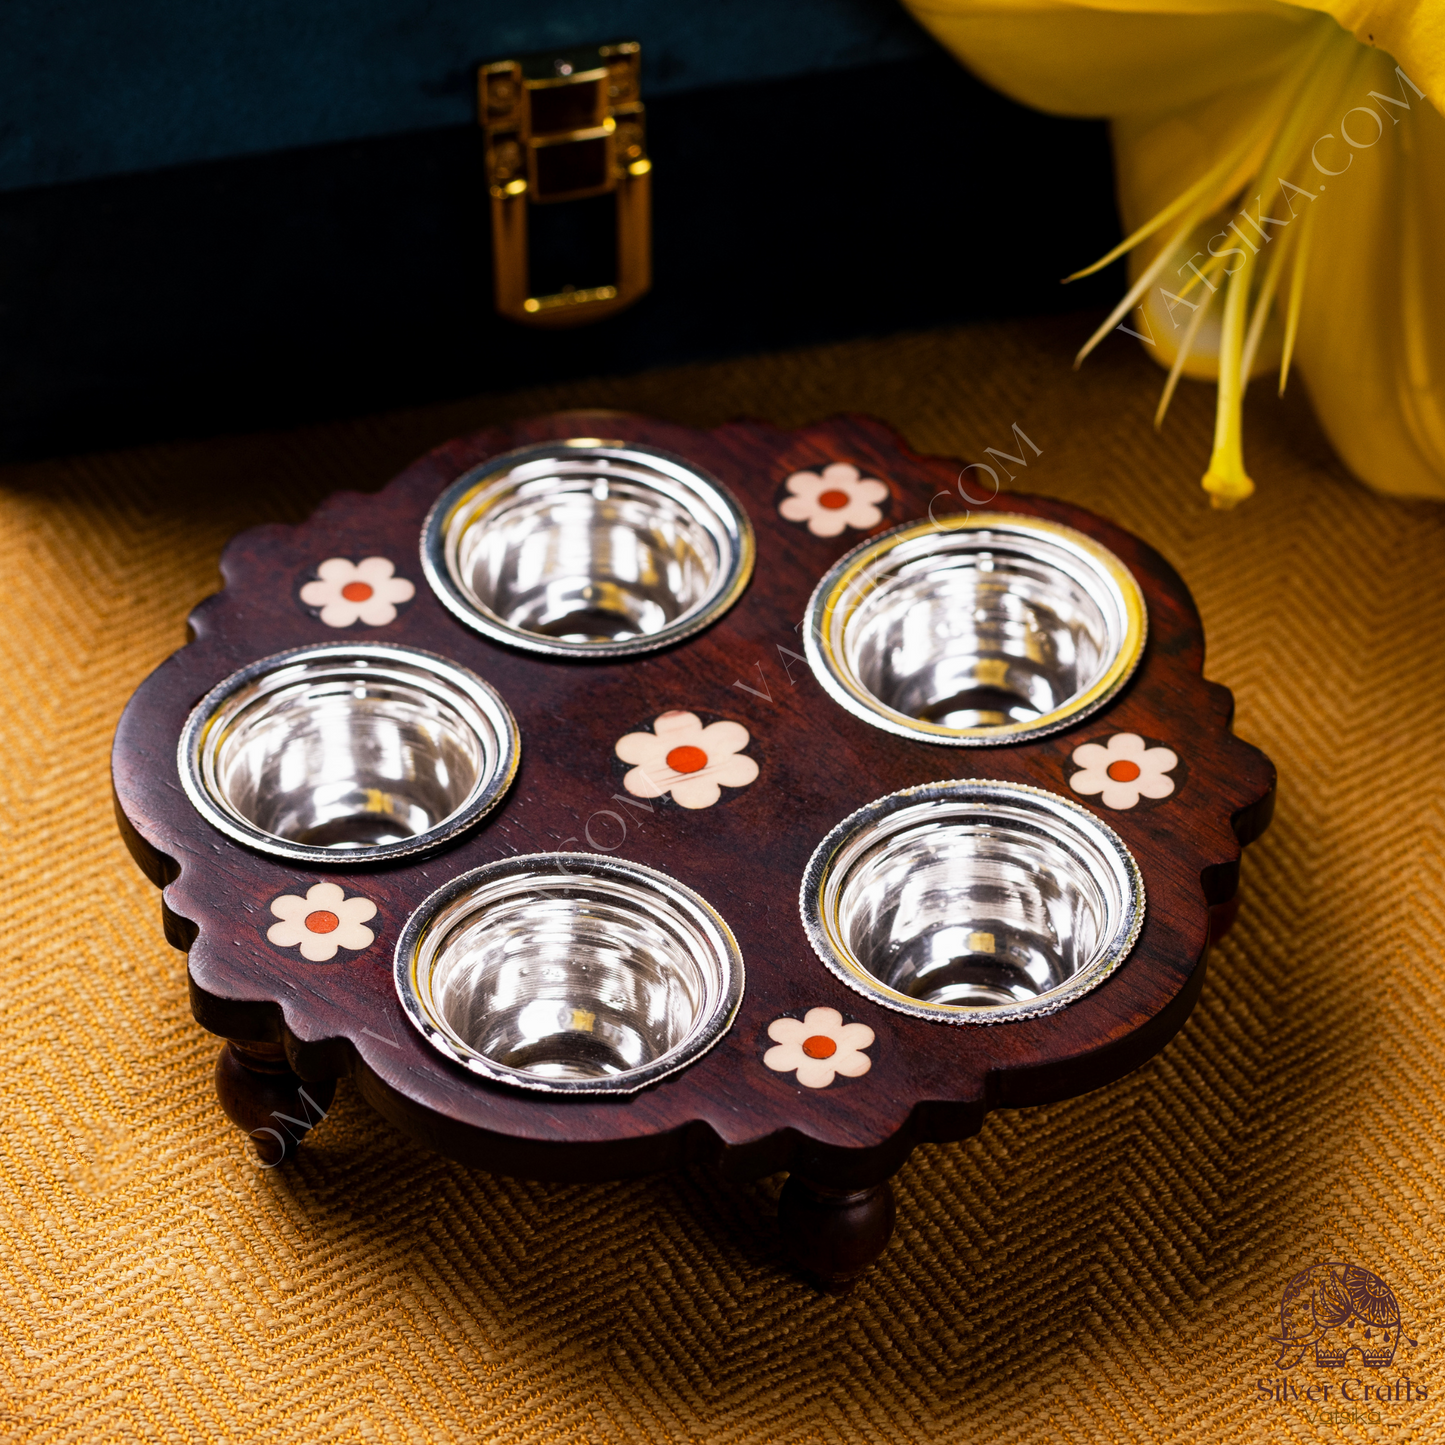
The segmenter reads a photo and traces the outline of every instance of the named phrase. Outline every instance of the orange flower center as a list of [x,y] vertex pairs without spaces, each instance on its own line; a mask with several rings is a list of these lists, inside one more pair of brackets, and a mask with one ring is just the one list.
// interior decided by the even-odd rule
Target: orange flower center
[[354,581],[345,585],[341,590],[342,598],[355,603],[364,602],[373,596],[373,587],[365,582]]
[[819,505],[830,510],[842,509],[848,505],[851,499],[848,493],[840,489],[833,488],[822,492],[817,498]]
[[709,758],[703,749],[690,745],[684,745],[672,749],[666,756],[666,765],[674,771],[681,773],[693,773],[705,767]]
[[1136,780],[1140,775],[1140,768],[1135,762],[1128,760],[1119,760],[1110,764],[1106,770],[1108,777],[1117,782],[1130,782]]
[[339,926],[340,920],[336,914],[328,910],[317,910],[307,915],[304,921],[305,926],[308,931],[319,934],[327,934],[336,930]]
[[837,1050],[837,1044],[835,1040],[824,1035],[815,1035],[807,1038],[802,1045],[803,1052],[810,1058],[817,1059],[825,1059],[832,1056]]

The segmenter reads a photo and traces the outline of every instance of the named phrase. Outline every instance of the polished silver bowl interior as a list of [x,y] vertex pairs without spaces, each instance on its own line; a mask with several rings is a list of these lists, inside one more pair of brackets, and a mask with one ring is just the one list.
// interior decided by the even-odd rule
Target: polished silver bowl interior
[[406,1014],[436,1048],[486,1078],[531,1089],[565,1093],[630,1093],[693,1062],[723,1035],[735,1015],[744,985],[741,955],[726,923],[698,894],[653,869],[591,854],[556,853],[509,858],[463,875],[426,900],[405,927],[396,952],[396,985]]
[[930,785],[887,796],[845,819],[816,850],[805,876],[800,905],[811,942],[825,963],[852,987],[899,1011],[939,1021],[993,1023],[1036,1016],[1062,1007],[1102,981],[1129,954],[1143,922],[1144,892],[1138,868],[1119,836],[1088,811],[1057,795],[1028,787],[974,780]]
[[897,733],[945,743],[973,745],[1015,741],[1059,728],[1106,702],[1128,678],[1143,650],[1145,618],[1142,592],[1120,560],[1081,533],[1030,517],[1000,515],[905,526],[864,545],[839,563],[823,580],[810,603],[806,655],[825,689],[858,716]]
[[472,825],[500,800],[516,769],[520,746],[515,721],[497,693],[479,677],[449,661],[408,647],[336,644],[267,657],[221,682],[193,711],[180,740],[180,769],[189,797],[206,817],[229,835],[273,856],[317,862],[377,862],[440,846]]
[[443,602],[465,623],[498,640],[550,655],[613,656],[656,649],[700,629],[735,602],[751,575],[755,547],[749,522],[736,501],[721,484],[691,463],[642,446],[576,439],[521,450],[492,460],[464,475],[441,497],[426,521],[423,542],[424,571]]

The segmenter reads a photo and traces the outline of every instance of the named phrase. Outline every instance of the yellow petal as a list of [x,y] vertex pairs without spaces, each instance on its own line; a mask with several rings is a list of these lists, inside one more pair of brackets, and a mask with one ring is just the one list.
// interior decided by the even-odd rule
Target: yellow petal
[[[1217,505],[1231,505],[1254,490],[1243,464],[1238,422],[1243,363],[1258,372],[1281,351],[1280,323],[1266,309],[1274,302],[1298,321],[1288,340],[1322,426],[1349,467],[1379,490],[1445,498],[1445,118],[1445,4],[1440,0],[1299,0],[907,0],[919,19],[983,78],[1017,99],[1054,113],[1111,118],[1120,208],[1126,232],[1145,233],[1130,261],[1135,288],[1148,276],[1143,318],[1156,343],[1147,349],[1165,366],[1177,363],[1189,316],[1204,294],[1190,267],[1233,245],[1242,284],[1231,307],[1214,302],[1192,338],[1183,373],[1220,376],[1219,417],[1206,486]],[[1281,193],[1275,172],[1310,190],[1287,220],[1298,229],[1240,243],[1238,209],[1262,195],[1264,212]],[[1234,186],[1218,180],[1222,158],[1251,152],[1252,136],[1266,148]],[[1331,136],[1317,171],[1308,165],[1313,139]],[[1190,233],[1184,249],[1167,257],[1196,216],[1215,224]],[[1287,257],[1263,249],[1286,234]],[[1298,240],[1304,215],[1311,214],[1308,247]],[[1199,197],[1218,187],[1211,205]]]
[[[1445,113],[1445,7],[1436,0],[1390,0],[1389,4],[1366,0],[1297,0],[1301,4],[1327,13],[1360,43],[1391,55],[1425,92],[1438,112]],[[1393,66],[1385,66],[1386,75],[1393,75]]]
[[[1268,0],[1214,6],[1159,3],[1138,9],[1122,4],[1102,8],[1050,0],[908,0],[915,17],[986,82],[1026,104],[1051,113],[1095,117],[1186,108],[1227,88],[1274,74],[1302,31],[1318,21],[1310,11]],[[1207,23],[1198,16],[1213,10]]]
[[[1414,111],[1372,148],[1356,152],[1353,165],[1320,197],[1295,358],[1321,425],[1348,468],[1379,490],[1401,495],[1445,497],[1445,185],[1445,117],[1416,101]],[[1380,56],[1372,82],[1393,73],[1388,57]],[[1337,194],[1341,205],[1324,209]]]

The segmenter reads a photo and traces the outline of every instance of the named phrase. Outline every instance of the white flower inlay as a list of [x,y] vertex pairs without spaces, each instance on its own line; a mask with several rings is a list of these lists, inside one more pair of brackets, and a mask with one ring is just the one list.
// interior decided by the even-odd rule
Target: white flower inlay
[[375,942],[375,933],[364,925],[378,913],[375,903],[362,896],[346,897],[342,888],[333,882],[320,882],[309,888],[305,896],[282,895],[271,902],[271,910],[281,921],[270,926],[265,936],[276,947],[287,948],[299,945],[302,956],[313,963],[330,961],[341,947],[358,952]]
[[756,780],[759,770],[756,760],[740,752],[750,741],[748,730],[737,722],[719,721],[704,727],[695,713],[671,710],[655,719],[652,732],[632,732],[621,738],[615,746],[616,755],[624,762],[636,764],[623,778],[624,788],[633,795],[647,800],[669,793],[680,806],[691,809],[708,808],[719,801],[722,786],[740,789]]
[[798,472],[788,477],[785,485],[790,495],[779,504],[779,512],[785,519],[806,524],[813,535],[821,537],[837,537],[847,526],[866,531],[882,522],[883,513],[877,504],[888,498],[888,486],[880,480],[862,477],[857,467],[844,463],[832,463],[820,473],[808,471]]
[[801,1021],[787,1016],[775,1020],[768,1026],[768,1035],[776,1044],[763,1055],[765,1067],[778,1072],[796,1072],[799,1084],[811,1088],[823,1088],[832,1083],[835,1076],[858,1077],[868,1072],[873,1061],[862,1051],[874,1043],[875,1031],[861,1023],[844,1024],[841,1013],[832,1008],[816,1007],[809,1010]]
[[337,628],[350,627],[358,621],[368,626],[382,626],[396,620],[398,604],[411,600],[415,593],[414,584],[408,579],[394,575],[395,565],[386,557],[369,557],[356,564],[344,558],[329,558],[317,567],[318,579],[307,583],[300,589],[300,598],[306,606],[320,609],[320,620],[326,625]]
[[1166,774],[1178,766],[1179,759],[1175,752],[1165,747],[1149,747],[1138,734],[1120,733],[1111,737],[1105,745],[1086,743],[1074,750],[1071,760],[1081,769],[1069,778],[1070,787],[1078,794],[1086,796],[1099,795],[1105,807],[1120,810],[1134,807],[1140,798],[1161,799],[1173,793],[1176,783]]

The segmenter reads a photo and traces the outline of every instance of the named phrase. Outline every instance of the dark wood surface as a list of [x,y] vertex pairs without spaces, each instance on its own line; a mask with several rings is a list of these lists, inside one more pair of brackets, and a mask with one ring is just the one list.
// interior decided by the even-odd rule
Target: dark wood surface
[[[221,559],[226,587],[191,614],[192,642],[159,667],[132,698],[116,734],[114,777],[120,826],[141,867],[164,888],[167,937],[188,952],[193,1009],[200,1023],[226,1038],[279,1043],[302,1080],[350,1075],[380,1114],[426,1144],[499,1173],[567,1179],[609,1178],[709,1159],[735,1178],[794,1168],[820,1188],[861,1189],[888,1178],[918,1141],[961,1138],[977,1130],[988,1108],[1039,1103],[1084,1092],[1131,1070],[1158,1050],[1183,1023],[1199,992],[1210,928],[1227,921],[1242,847],[1268,825],[1275,776],[1268,758],[1230,733],[1231,694],[1201,677],[1205,640],[1183,581],[1154,550],[1106,521],[1061,502],[1005,492],[990,508],[1047,517],[1085,531],[1115,552],[1137,576],[1149,606],[1150,638],[1136,677],[1105,711],[1030,745],[964,749],[900,739],[856,719],[828,699],[800,659],[799,623],[817,578],[866,533],[819,539],[777,513],[787,476],[840,460],[890,484],[881,526],[958,510],[959,462],[914,455],[880,422],[846,417],[789,433],[747,422],[704,433],[617,413],[571,413],[479,433],[437,448],[376,495],[336,494],[301,526],[263,526],[234,538]],[[814,847],[837,821],[864,803],[902,787],[954,777],[996,778],[1069,793],[1072,750],[1126,731],[1169,745],[1184,760],[1171,798],[1119,812],[1082,798],[1125,839],[1143,871],[1149,905],[1132,957],[1107,982],[1065,1010],[1042,1019],[980,1028],[929,1023],[878,1006],[837,981],[810,950],[797,911],[798,880]],[[509,854],[588,848],[591,841],[693,886],[727,918],[742,948],[748,981],[739,1017],[724,1041],[690,1068],[628,1099],[556,1098],[484,1083],[436,1054],[404,1019],[392,985],[392,952],[405,919],[425,896],[457,873]],[[188,711],[215,683],[248,661],[292,646],[365,639],[408,644],[452,656],[494,684],[516,714],[523,740],[521,770],[506,801],[480,829],[439,857],[378,870],[301,869],[248,852],[201,821],[179,786],[175,746]],[[447,483],[487,456],[532,442],[579,435],[638,441],[684,455],[719,476],[744,505],[758,533],[758,567],[744,598],[713,627],[667,652],[618,663],[552,662],[487,642],[453,619],[428,591],[417,560],[420,523]],[[626,804],[615,741],[674,708],[745,725],[760,777],[705,809]],[[319,965],[267,942],[271,900],[326,878],[376,901],[375,945]],[[769,1022],[827,1006],[874,1029],[870,1072],[813,1090],[762,1066]],[[298,601],[298,588],[323,558],[380,555],[416,584],[416,596],[387,627],[328,628]]]

